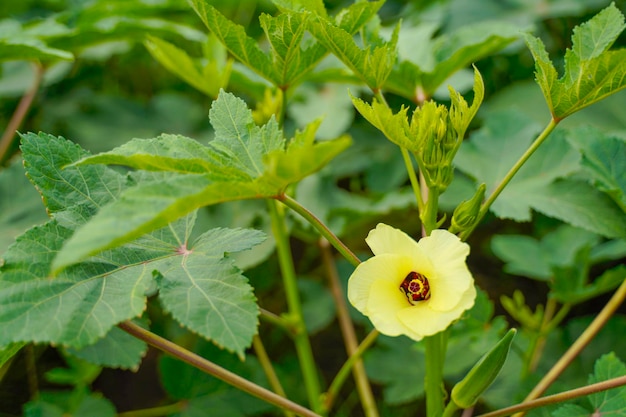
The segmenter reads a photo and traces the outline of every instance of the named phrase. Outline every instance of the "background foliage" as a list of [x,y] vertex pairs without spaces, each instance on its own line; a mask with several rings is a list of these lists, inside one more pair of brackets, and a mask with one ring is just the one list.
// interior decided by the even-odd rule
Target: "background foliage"
[[[260,308],[278,313],[287,309],[279,274],[267,206],[260,200],[231,201],[258,193],[269,197],[286,189],[364,258],[369,256],[363,238],[380,220],[418,235],[416,204],[399,151],[357,113],[348,93],[371,101],[367,88],[383,84],[392,108],[409,105],[418,85],[424,95],[449,103],[447,84],[471,97],[473,62],[485,81],[485,100],[458,154],[454,180],[440,201],[448,214],[482,182],[492,189],[551,118],[541,91],[549,82],[534,79],[535,64],[520,32],[526,29],[542,40],[559,75],[571,61],[592,60],[594,54],[565,55],[573,29],[610,4],[605,1],[393,1],[369,3],[337,28],[320,19],[305,33],[301,22],[269,18],[291,2],[147,0],[84,1],[50,0],[1,3],[0,8],[0,125],[6,126],[22,98],[41,76],[41,84],[20,129],[22,140],[12,142],[0,160],[0,248],[5,265],[0,302],[0,416],[112,415],[130,410],[175,405],[162,415],[195,416],[217,409],[221,416],[278,415],[275,409],[152,349],[112,326],[127,317],[143,314],[136,322],[262,385],[268,384],[248,340],[258,329],[290,399],[304,404],[296,356],[283,330],[265,321],[255,322]],[[624,277],[626,252],[626,112],[626,96],[622,91],[569,116],[516,176],[471,238],[470,266],[481,289],[475,308],[451,331],[445,377],[452,384],[511,326],[521,328],[503,374],[478,407],[482,411],[518,402],[578,336]],[[305,320],[323,383],[328,384],[346,358],[314,230],[298,216],[288,217]],[[365,356],[365,366],[374,383],[382,415],[415,415],[423,406],[423,347],[403,338],[381,337]],[[552,388],[555,392],[623,374],[623,308]],[[118,207],[145,205],[146,218],[134,217],[119,227],[101,227],[117,220],[114,212],[78,234],[73,232],[103,206],[120,196]],[[236,328],[196,316],[204,312],[177,302],[191,286],[201,286],[209,296],[188,302],[192,307],[210,303],[219,317],[251,316]],[[623,413],[626,406],[618,393],[605,399],[598,396],[564,406],[553,415],[589,415],[592,406]],[[159,200],[140,199],[166,187],[181,194],[204,189],[202,199],[189,198],[174,214],[160,209]],[[81,268],[65,268],[52,282],[11,280],[50,266],[50,257],[68,237],[71,247],[55,260],[57,270],[80,260]],[[7,287],[41,302],[34,318],[9,321],[19,305]],[[361,412],[350,381],[333,413],[353,417]],[[228,54],[221,45],[238,34],[225,18],[244,26],[248,39]],[[351,47],[349,34],[361,30],[374,46],[365,51]],[[274,54],[267,53],[266,35],[286,26],[291,37],[281,44],[270,38]],[[299,55],[287,54],[289,43],[313,37],[319,41]],[[220,144],[231,133],[244,133],[240,149]],[[290,87],[287,98],[268,92],[269,82]],[[353,267],[338,257],[337,268],[344,284]],[[326,9],[331,16],[352,2],[326,1]],[[370,330],[368,321],[351,310],[362,337]],[[283,154],[278,122],[294,140]],[[189,215],[160,230],[145,220],[156,212],[160,228],[184,213]],[[136,172],[96,164],[120,161],[121,156]],[[285,121],[269,117],[287,99]],[[399,65],[380,59],[396,47]],[[216,175],[210,179],[195,174],[209,165]],[[181,250],[194,249],[194,257],[182,265]],[[220,278],[214,282],[199,282],[207,271]],[[97,246],[101,240],[124,243],[123,247]],[[557,107],[556,116],[566,117],[572,109]],[[241,284],[235,292],[223,288],[234,280]],[[558,318],[553,327],[545,328],[545,317]],[[363,69],[370,61],[380,64],[371,73]],[[230,125],[222,123],[228,113],[236,115]],[[16,335],[38,343],[24,346]],[[625,46],[623,33],[612,48]],[[150,172],[166,165],[172,173]],[[89,178],[99,178],[101,186],[95,188]],[[214,183],[230,186],[206,191]],[[343,57],[344,65],[323,48]],[[85,257],[105,249],[96,259]],[[257,188],[245,189],[251,178]],[[623,13],[625,2],[614,3]],[[72,320],[83,313],[84,323]],[[551,408],[533,415],[549,415]]]

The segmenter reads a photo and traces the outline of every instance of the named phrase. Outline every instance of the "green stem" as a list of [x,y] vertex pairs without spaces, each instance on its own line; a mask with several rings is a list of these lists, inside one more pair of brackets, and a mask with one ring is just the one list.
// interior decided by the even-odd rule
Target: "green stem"
[[305,327],[297,284],[297,280],[283,210],[274,200],[268,200],[272,226],[272,230],[276,243],[277,251],[290,318],[297,325],[293,338],[302,373],[303,380],[310,406],[317,412],[322,411],[320,384],[316,370],[316,366],[307,332]]
[[[280,396],[287,398],[287,396],[275,372],[271,361],[259,336],[255,335],[253,338],[253,348],[267,378],[271,388]],[[288,410],[283,410],[286,417],[294,417],[294,414]]]
[[[378,336],[379,334],[377,330],[373,330],[361,343],[339,370],[332,382],[326,394],[325,404],[328,410],[330,409],[340,390],[354,366],[361,361],[361,358],[365,351],[371,346]],[[379,415],[376,408],[366,408],[364,404],[364,408],[367,416]]]
[[453,402],[455,401],[450,401],[446,406],[443,412],[443,413],[442,417],[453,417],[458,410],[460,410],[460,408]]
[[483,204],[472,227],[467,229],[461,233],[460,238],[465,241],[473,231],[476,226],[486,214],[493,203],[523,165],[545,140],[555,128],[559,121],[552,118],[546,127],[514,165],[505,176],[492,193]]
[[437,228],[437,224],[438,204],[439,193],[436,187],[428,188],[428,193],[426,202],[424,210],[421,213],[421,218],[424,230],[425,230],[426,236],[429,236],[432,231]]
[[626,297],[626,278],[602,310],[568,350],[565,353],[527,396],[524,401],[525,402],[538,398],[561,374],[566,368],[582,350],[596,335],[620,306]]
[[292,327],[290,323],[282,317],[277,315],[274,313],[264,309],[260,308],[261,315],[260,316],[261,319],[273,324],[277,326],[290,333],[294,333]]
[[188,401],[184,400],[179,402],[167,405],[149,408],[118,413],[115,417],[160,417],[179,413],[185,410]]
[[626,375],[575,389],[529,401],[525,401],[519,404],[491,412],[477,416],[478,417],[500,417],[512,415],[513,413],[526,411],[544,406],[561,403],[567,401],[626,385]]
[[361,262],[359,258],[318,218],[311,212],[288,195],[282,195],[276,198],[278,200],[307,220],[310,224],[318,230],[322,236],[328,240],[339,252],[349,262],[354,266],[358,266]]
[[[323,263],[329,278],[331,293],[334,299],[337,310],[337,316],[340,328],[348,355],[348,359],[339,372],[346,368],[344,379],[346,378],[349,370],[352,369],[357,389],[366,417],[378,417],[379,415],[374,396],[361,357],[362,354],[369,345],[359,346],[344,294],[341,286],[338,272],[331,251],[329,243],[326,239],[320,239],[320,246]],[[338,383],[338,387],[332,387],[337,379],[336,377],[327,393],[324,402],[326,410],[330,410],[342,383]],[[378,334],[377,330],[371,333]]]
[[409,151],[405,148],[401,146],[401,150],[406,169],[408,174],[413,191],[416,198],[419,213],[423,211],[424,205],[421,194],[420,186],[419,181],[416,175],[414,167],[410,157]]
[[426,399],[427,417],[441,417],[444,409],[443,367],[447,345],[447,332],[443,331],[425,338],[425,387]]
[[131,335],[168,354],[247,393],[265,401],[278,407],[289,410],[300,416],[309,417],[321,417],[321,416],[306,408],[231,372],[182,347],[135,324],[130,321],[118,323],[118,327]]

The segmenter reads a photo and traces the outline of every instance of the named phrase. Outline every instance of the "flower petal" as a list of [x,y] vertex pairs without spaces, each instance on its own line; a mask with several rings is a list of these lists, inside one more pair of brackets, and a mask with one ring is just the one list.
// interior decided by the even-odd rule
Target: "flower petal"
[[451,310],[443,312],[433,310],[430,306],[428,302],[421,303],[413,307],[399,311],[397,314],[399,321],[414,332],[426,336],[430,336],[446,329],[452,322],[460,317],[462,313],[473,306],[476,295],[475,287],[472,284],[463,294],[458,304]]
[[391,336],[397,336],[401,334],[405,334],[405,326],[399,321],[397,313],[401,310],[406,309],[410,307],[406,297],[397,286],[388,281],[378,280],[372,283],[370,296],[367,307],[368,312],[368,316],[377,330],[386,335]]
[[417,247],[417,242],[405,233],[400,230],[380,222],[375,229],[371,230],[365,240],[375,256],[387,253],[404,254],[402,255],[413,256],[416,251],[422,252]]
[[373,257],[359,264],[350,277],[348,283],[348,298],[350,302],[354,307],[365,315],[369,315],[368,307],[372,284],[376,281],[380,280],[389,283],[395,290],[398,294],[402,295],[399,288],[402,281],[411,270],[412,266],[412,259],[402,255],[396,254],[385,254]]
[[445,230],[434,230],[431,235],[420,240],[417,244],[428,257],[435,270],[431,276],[427,275],[431,288],[431,298],[429,302],[431,309],[444,312],[455,307],[469,287],[473,285],[473,278],[466,265],[465,260],[469,252],[469,246],[461,241],[458,237]]

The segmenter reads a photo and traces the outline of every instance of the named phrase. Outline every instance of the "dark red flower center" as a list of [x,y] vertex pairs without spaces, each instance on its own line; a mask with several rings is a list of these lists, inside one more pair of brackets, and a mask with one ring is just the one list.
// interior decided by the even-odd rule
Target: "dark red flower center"
[[411,305],[416,305],[420,301],[424,301],[429,299],[431,295],[430,292],[430,285],[427,278],[422,274],[412,271],[406,277],[400,285],[400,289],[406,296]]

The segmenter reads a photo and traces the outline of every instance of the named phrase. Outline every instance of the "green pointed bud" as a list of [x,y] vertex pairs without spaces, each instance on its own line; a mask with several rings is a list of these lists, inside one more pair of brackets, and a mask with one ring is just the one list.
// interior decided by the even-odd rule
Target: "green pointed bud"
[[485,195],[486,187],[484,183],[482,183],[474,195],[470,200],[466,200],[459,204],[454,211],[451,221],[451,225],[449,229],[450,233],[457,233],[474,227],[483,200]]
[[493,382],[503,366],[507,357],[516,329],[510,329],[504,337],[488,352],[479,360],[463,379],[454,386],[451,393],[451,398],[457,407],[464,409],[474,406],[480,396]]

